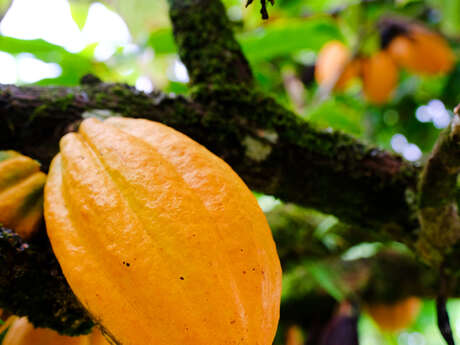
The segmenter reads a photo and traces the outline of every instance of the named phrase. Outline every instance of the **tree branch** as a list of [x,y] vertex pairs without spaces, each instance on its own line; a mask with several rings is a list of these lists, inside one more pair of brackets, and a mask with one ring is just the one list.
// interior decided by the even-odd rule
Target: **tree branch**
[[410,199],[406,196],[415,190],[419,170],[396,155],[363,144],[349,136],[338,132],[320,131],[313,128],[301,119],[261,93],[239,86],[223,88],[201,88],[192,102],[181,97],[172,99],[158,93],[147,95],[125,85],[115,84],[99,84],[70,88],[58,88],[0,86],[0,120],[8,125],[0,128],[0,149],[15,149],[39,159],[46,166],[57,151],[59,138],[68,131],[75,128],[85,112],[97,109],[106,109],[124,116],[139,117],[162,122],[183,132],[204,145],[228,162],[252,189],[338,217],[341,221],[358,227],[392,234],[393,238],[401,241],[412,242],[417,223],[411,211]]
[[45,327],[52,328],[64,334],[72,335],[85,334],[91,330],[93,323],[85,310],[73,294],[64,277],[57,261],[46,238],[42,238],[34,243],[26,243],[20,237],[10,230],[0,227],[0,306],[19,316],[28,316],[29,320],[38,327]]
[[252,72],[233,34],[230,22],[226,14],[225,6],[218,0],[168,0],[170,7],[170,16],[173,24],[175,40],[179,48],[179,55],[188,69],[192,84],[196,85],[210,83],[217,85],[235,83],[252,84],[253,79]]
[[455,116],[449,127],[441,134],[420,177],[419,196],[419,218],[422,229],[417,246],[418,251],[425,260],[431,264],[439,267],[443,262],[445,257],[460,238],[460,220],[457,208],[457,177],[460,170],[460,118]]

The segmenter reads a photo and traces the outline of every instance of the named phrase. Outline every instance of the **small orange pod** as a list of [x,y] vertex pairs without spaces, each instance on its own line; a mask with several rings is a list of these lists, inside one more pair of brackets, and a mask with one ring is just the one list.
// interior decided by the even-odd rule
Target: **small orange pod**
[[288,329],[286,333],[286,345],[303,345],[303,336],[300,327],[296,325],[291,325]]
[[421,307],[421,300],[415,297],[409,297],[393,304],[373,304],[366,307],[368,313],[383,331],[396,332],[404,329],[410,326],[414,322],[418,315]]
[[365,98],[371,103],[380,104],[386,103],[391,98],[393,93],[397,86],[398,80],[398,68],[388,53],[384,51],[380,51],[368,58],[362,60],[363,85],[363,90]]
[[360,75],[360,60],[351,60],[351,54],[348,48],[341,41],[330,41],[323,46],[318,55],[318,56],[315,68],[315,79],[318,84],[322,86],[334,83],[334,90],[343,90],[347,87],[349,82]]
[[455,61],[455,57],[446,40],[438,34],[430,31],[418,25],[413,25],[408,33],[395,37],[390,43],[387,49],[391,56],[398,65],[407,69],[417,74],[428,75],[444,74],[449,72],[453,68]]

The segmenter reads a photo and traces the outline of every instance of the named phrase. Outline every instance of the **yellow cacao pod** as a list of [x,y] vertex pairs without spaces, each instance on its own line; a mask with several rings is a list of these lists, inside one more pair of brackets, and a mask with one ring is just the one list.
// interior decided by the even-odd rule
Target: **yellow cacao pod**
[[0,224],[15,231],[25,239],[29,238],[38,228],[43,218],[43,190],[46,179],[46,175],[40,171],[40,165],[37,161],[13,151],[0,151]]
[[51,329],[43,328],[36,328],[30,323],[26,317],[22,317],[12,316],[8,321],[8,329],[4,339],[1,345],[110,345],[110,343],[106,340],[98,329],[95,329],[91,335],[75,337],[65,336],[59,334]]
[[206,345],[213,344],[268,345],[272,343],[278,323],[281,286],[281,268],[273,239],[264,215],[254,196],[238,176],[226,163],[186,136],[162,124],[142,119],[111,118],[103,122],[92,118],[83,121],[77,133],[69,133],[60,141],[60,152],[52,162],[45,190],[45,216],[49,237],[64,274],[75,294],[92,315],[117,342],[124,345],[154,344],[159,345]]

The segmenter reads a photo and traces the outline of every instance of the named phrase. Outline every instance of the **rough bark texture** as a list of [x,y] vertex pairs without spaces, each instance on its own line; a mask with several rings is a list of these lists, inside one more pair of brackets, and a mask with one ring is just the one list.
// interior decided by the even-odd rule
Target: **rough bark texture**
[[460,220],[457,207],[457,178],[460,171],[460,119],[457,115],[450,125],[440,136],[433,151],[420,176],[418,211],[421,228],[421,233],[417,245],[417,249],[422,258],[428,263],[436,267],[444,266],[456,270],[454,256],[458,256],[458,251],[451,251],[460,238]]
[[252,72],[232,32],[230,22],[227,17],[225,8],[219,0],[168,0],[170,7],[170,16],[173,23],[175,39],[179,47],[179,54],[188,69],[191,81],[195,85],[203,83],[221,84],[228,83],[243,83],[248,85],[252,83]]
[[75,129],[85,112],[105,109],[123,116],[140,117],[162,122],[183,132],[204,145],[228,162],[252,189],[336,216],[343,222],[372,231],[389,233],[396,239],[411,243],[417,224],[408,195],[415,192],[418,173],[418,168],[404,161],[398,156],[363,144],[349,136],[338,132],[319,131],[263,94],[240,86],[232,86],[219,88],[201,87],[190,101],[180,97],[172,99],[158,93],[147,95],[128,86],[117,84],[92,84],[74,88],[58,88],[0,86],[0,119],[9,124],[0,128],[0,149],[15,149],[39,159],[46,166],[57,151],[59,138],[68,131]]
[[48,327],[69,335],[87,334],[91,330],[93,323],[88,315],[74,295],[63,276],[58,263],[48,244],[46,238],[37,239],[33,242],[29,243],[24,242],[19,236],[10,230],[0,227],[0,303],[1,307],[20,316],[26,316],[38,327]]

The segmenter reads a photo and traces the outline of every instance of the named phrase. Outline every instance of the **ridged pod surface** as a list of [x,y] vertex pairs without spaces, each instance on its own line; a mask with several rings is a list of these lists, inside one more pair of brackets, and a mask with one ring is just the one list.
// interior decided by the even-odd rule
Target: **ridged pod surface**
[[363,69],[363,91],[366,99],[372,103],[379,104],[387,102],[391,97],[398,83],[398,68],[388,53],[384,51],[380,51],[362,61]]
[[37,230],[43,217],[43,190],[46,180],[46,175],[40,171],[40,164],[36,161],[17,152],[13,151],[0,151],[0,222],[3,226],[11,229],[15,231],[24,238],[27,239]]
[[72,337],[61,335],[51,329],[43,328],[36,328],[30,323],[26,317],[21,317],[13,316],[8,319],[6,324],[8,328],[7,332],[1,345],[110,345],[110,343],[106,340],[98,329],[95,329],[92,334],[85,336]]
[[266,220],[253,195],[239,177],[226,163],[186,136],[162,124],[140,119],[110,118],[104,122],[94,119],[83,120],[78,133],[67,134],[60,142],[60,154],[53,159],[45,192],[45,217],[52,246],[71,288],[93,316],[119,344],[192,345],[268,345],[272,343],[278,323],[281,286],[281,269],[274,242]]
[[387,49],[390,54],[397,64],[415,73],[426,75],[446,74],[454,67],[455,61],[455,57],[452,50],[449,46],[447,41],[441,36],[422,27],[417,25],[412,25],[407,34],[403,34],[396,37],[391,41]]
[[334,90],[344,90],[351,80],[360,76],[361,69],[360,60],[351,60],[351,53],[347,47],[342,42],[333,40],[327,43],[322,47],[318,55],[315,67],[315,79],[319,85],[325,85],[335,82]]
[[408,327],[414,322],[421,308],[421,300],[415,297],[409,297],[393,304],[375,304],[367,306],[366,309],[369,314],[383,331],[394,332],[399,331]]

